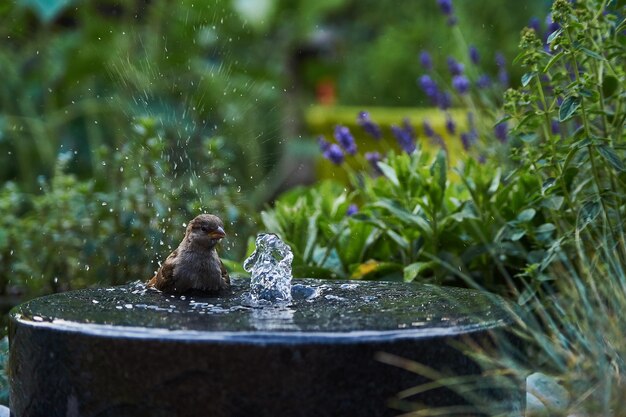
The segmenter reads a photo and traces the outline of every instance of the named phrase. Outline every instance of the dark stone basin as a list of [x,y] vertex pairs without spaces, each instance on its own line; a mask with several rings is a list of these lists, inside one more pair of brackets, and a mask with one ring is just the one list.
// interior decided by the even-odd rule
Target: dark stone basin
[[[449,344],[470,337],[478,343],[504,331],[511,321],[504,303],[495,296],[463,289],[384,282],[356,282],[294,279],[294,302],[288,307],[251,308],[241,304],[250,281],[236,278],[231,292],[221,297],[169,296],[136,284],[112,288],[90,289],[42,297],[19,306],[11,311],[10,340],[11,409],[15,416],[302,416],[370,416],[398,414],[387,406],[389,399],[402,390],[428,381],[422,376],[375,360],[379,351],[412,359],[431,367],[461,375],[480,374],[478,366]],[[465,404],[464,400],[444,387],[418,394],[410,400],[434,406]],[[522,389],[491,394],[510,403],[513,410],[522,406]]]

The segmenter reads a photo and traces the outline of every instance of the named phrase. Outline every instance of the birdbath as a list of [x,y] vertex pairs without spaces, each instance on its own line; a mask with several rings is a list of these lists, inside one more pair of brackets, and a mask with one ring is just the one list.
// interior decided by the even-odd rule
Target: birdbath
[[[251,306],[244,301],[249,299],[250,279],[233,278],[229,292],[215,295],[167,295],[138,282],[118,287],[87,289],[42,297],[18,306],[10,313],[10,399],[13,416],[116,416],[384,416],[398,414],[387,404],[400,391],[429,382],[422,376],[380,360],[384,353],[410,359],[434,369],[457,375],[480,375],[480,368],[452,344],[469,338],[478,344],[492,337],[502,337],[512,322],[505,302],[495,296],[473,290],[391,282],[354,282],[306,279],[294,280],[289,303],[265,306]],[[415,394],[409,400],[435,407],[465,404],[466,400],[444,387]],[[509,404],[512,411],[523,409],[523,389],[486,390],[484,395]]]

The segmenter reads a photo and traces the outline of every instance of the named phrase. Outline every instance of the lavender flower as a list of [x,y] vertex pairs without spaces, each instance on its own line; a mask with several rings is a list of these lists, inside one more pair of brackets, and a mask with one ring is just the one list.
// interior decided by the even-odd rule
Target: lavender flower
[[422,50],[420,54],[420,62],[422,66],[425,70],[430,71],[432,70],[432,64],[433,66],[431,55],[426,50]]
[[557,31],[560,27],[558,23],[553,20],[552,15],[551,13],[546,16],[546,21],[545,21],[547,28],[545,36],[546,38],[550,36],[553,32]]
[[560,122],[556,119],[552,119],[551,124],[551,133],[554,135],[560,134]]
[[458,62],[452,57],[448,57],[447,59],[447,63],[449,71],[450,71],[451,75],[455,76],[462,75],[462,74],[464,70],[464,66],[463,64]]
[[440,109],[445,111],[446,110],[450,108],[452,103],[452,97],[450,93],[446,91],[447,92],[442,92],[438,94],[437,100],[437,104]]
[[423,124],[423,129],[425,136],[431,138],[433,137],[435,133],[432,127],[428,121],[424,119]]
[[443,14],[447,16],[451,16],[453,12],[452,0],[437,0],[437,2]]
[[501,68],[498,74],[498,79],[500,84],[504,87],[508,87],[509,83],[509,76],[507,71],[503,68]]
[[484,74],[480,76],[476,82],[476,86],[480,89],[484,89],[489,87],[491,84],[491,80],[489,76],[485,74]]
[[355,155],[357,151],[355,140],[350,131],[347,127],[338,125],[335,127],[334,136],[337,141],[346,152],[351,155]]
[[480,60],[480,56],[478,51],[476,47],[474,46],[470,46],[469,51],[469,57],[473,64],[478,65],[478,64]]
[[327,151],[330,146],[330,144],[329,142],[325,140],[324,136],[320,135],[318,138],[318,142],[320,150],[323,153]]
[[472,143],[470,134],[466,133],[468,132],[464,132],[462,133],[461,133],[460,137],[463,147],[464,150],[467,151],[471,148]]
[[382,138],[382,133],[380,127],[375,123],[371,119],[368,112],[362,111],[358,114],[357,122],[363,129],[363,130],[375,139],[378,140]]
[[426,95],[431,101],[433,104],[437,102],[438,94],[438,88],[436,84],[429,75],[422,75],[419,79],[419,84],[422,89]]
[[446,120],[445,125],[447,132],[451,135],[455,135],[456,129],[456,125],[453,119],[449,113],[446,113]]
[[355,204],[350,204],[346,211],[346,216],[351,216],[357,213],[358,211],[358,206]]
[[410,137],[414,139],[416,137],[415,132],[415,130],[411,124],[410,120],[406,117],[403,120],[402,124],[402,128],[410,135]]
[[367,152],[364,156],[377,175],[382,175],[382,171],[378,165],[378,162],[382,160],[382,157],[380,153],[376,152]]
[[506,70],[506,61],[504,55],[498,51],[495,58],[496,65],[499,67],[498,78],[499,83],[504,87],[508,87],[509,83],[509,76]]
[[463,75],[458,75],[453,77],[452,84],[459,94],[463,95],[467,93],[469,89],[470,85],[470,83],[468,79]]
[[529,22],[528,25],[528,27],[533,29],[537,33],[541,32],[540,31],[540,22],[539,18],[535,17],[532,17]]
[[507,138],[508,132],[508,124],[505,122],[501,122],[495,126],[494,131],[495,136],[501,143],[505,143]]
[[344,153],[338,145],[333,143],[328,146],[327,150],[322,153],[324,157],[332,162],[337,165],[341,165],[344,160]]
[[504,56],[501,52],[497,52],[495,56],[495,62],[497,66],[501,68],[505,67],[506,63],[506,60]]
[[438,145],[447,153],[448,153],[448,149],[447,146],[445,142],[441,136],[437,134],[435,134],[431,139],[431,143]]
[[416,147],[414,139],[409,131],[394,125],[392,125],[391,128],[393,134],[396,138],[400,146],[403,150],[409,154],[415,151]]

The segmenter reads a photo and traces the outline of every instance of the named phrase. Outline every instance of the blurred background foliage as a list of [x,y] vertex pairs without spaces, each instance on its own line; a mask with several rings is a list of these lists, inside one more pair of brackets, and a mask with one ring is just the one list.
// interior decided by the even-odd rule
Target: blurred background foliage
[[[429,49],[442,67],[448,54],[462,53],[433,2],[404,2],[391,8],[377,1],[326,0],[317,2],[266,0],[165,1],[161,0],[17,0],[0,4],[0,73],[0,170],[2,215],[0,233],[0,293],[23,297],[95,284],[113,284],[136,279],[146,279],[180,238],[183,223],[200,211],[215,211],[225,218],[231,231],[224,256],[238,262],[245,255],[247,238],[259,228],[258,212],[290,185],[315,181],[315,148],[308,129],[305,111],[312,104],[333,105],[421,106],[427,104],[416,83],[419,50]],[[495,51],[511,54],[518,31],[533,14],[545,14],[546,3],[538,0],[519,5],[482,1],[459,3],[458,14],[492,70]]]

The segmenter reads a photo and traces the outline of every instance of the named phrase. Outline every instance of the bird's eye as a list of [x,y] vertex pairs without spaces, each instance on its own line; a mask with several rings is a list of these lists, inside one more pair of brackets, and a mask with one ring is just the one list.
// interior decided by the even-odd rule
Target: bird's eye
[[206,233],[208,233],[210,229],[209,226],[205,225],[202,225],[201,228],[202,231]]

